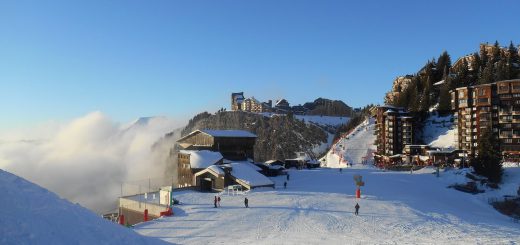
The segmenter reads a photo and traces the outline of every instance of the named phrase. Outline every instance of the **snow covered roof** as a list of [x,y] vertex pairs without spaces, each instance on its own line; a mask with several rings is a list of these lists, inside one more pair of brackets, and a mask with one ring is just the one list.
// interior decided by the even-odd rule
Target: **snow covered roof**
[[284,163],[282,162],[284,161],[278,160],[269,160],[265,162],[265,164],[270,165],[273,163],[278,162]]
[[219,174],[224,175],[225,173],[223,169],[216,165],[212,165],[207,168],[208,169],[209,169]]
[[180,153],[187,154],[191,155],[190,156],[190,162],[191,168],[199,169],[202,168],[206,168],[216,163],[222,159],[223,157],[220,152],[215,152],[207,150],[202,150],[198,151],[194,150],[181,150]]
[[445,80],[442,80],[433,84],[435,86],[441,85],[445,83]]
[[199,131],[212,136],[215,137],[238,137],[251,138],[255,138],[258,137],[254,134],[250,132],[243,130],[213,130],[205,129],[203,130],[197,130]]
[[239,163],[235,162],[229,164],[232,168],[231,175],[235,177],[238,183],[247,185],[251,188],[263,186],[275,185],[271,180],[254,169],[250,165],[243,163]]

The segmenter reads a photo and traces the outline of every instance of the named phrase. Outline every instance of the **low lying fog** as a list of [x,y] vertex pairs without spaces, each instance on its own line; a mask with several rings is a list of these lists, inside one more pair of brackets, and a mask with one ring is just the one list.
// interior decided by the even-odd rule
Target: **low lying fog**
[[[163,117],[142,118],[127,125],[122,125],[113,121],[101,112],[94,112],[64,124],[56,124],[52,123],[14,132],[0,134],[0,168],[18,175],[42,186],[73,202],[78,203],[98,213],[108,212],[115,208],[115,204],[121,191],[121,184],[125,183],[124,190],[141,180],[152,178],[155,185],[159,185],[160,180],[172,179],[172,162],[168,158],[169,151],[179,135],[163,140],[164,135],[182,126],[179,122]],[[142,189],[147,190],[149,181],[145,181],[146,188]]]

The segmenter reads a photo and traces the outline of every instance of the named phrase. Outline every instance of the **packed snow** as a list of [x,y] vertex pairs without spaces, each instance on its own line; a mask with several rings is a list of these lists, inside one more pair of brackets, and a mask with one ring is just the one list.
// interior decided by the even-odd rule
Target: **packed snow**
[[[290,170],[290,181],[284,176],[271,178],[276,182],[276,189],[256,189],[242,195],[228,195],[221,193],[221,208],[213,208],[214,193],[203,193],[191,191],[181,191],[174,194],[182,204],[174,208],[175,215],[136,225],[134,229],[139,233],[147,236],[158,237],[169,242],[184,244],[394,244],[517,244],[520,240],[520,224],[513,222],[510,218],[499,213],[488,204],[486,196],[463,193],[446,187],[464,176],[455,171],[441,172],[440,177],[435,177],[433,169],[425,169],[413,172],[385,172],[374,169],[350,169],[341,171],[334,169],[300,170]],[[354,195],[356,187],[353,180],[354,175],[361,175],[365,184],[361,189],[362,194],[360,199],[356,199]],[[357,202],[361,206],[359,216],[354,215],[354,207]],[[244,207],[244,196],[249,199],[249,209]],[[516,179],[508,180],[517,183],[520,177],[517,173]],[[286,190],[282,187],[285,181],[289,182]]]
[[55,194],[6,171],[0,170],[0,212],[0,244],[166,244],[159,239],[141,236],[130,229],[108,221],[80,206],[60,198]]
[[372,163],[373,157],[373,153],[376,149],[374,143],[376,139],[375,132],[375,121],[373,118],[369,118],[359,125],[350,133],[341,137],[331,148],[321,160],[322,166],[332,168],[342,168],[347,167],[347,163],[352,166],[364,163],[368,165]]

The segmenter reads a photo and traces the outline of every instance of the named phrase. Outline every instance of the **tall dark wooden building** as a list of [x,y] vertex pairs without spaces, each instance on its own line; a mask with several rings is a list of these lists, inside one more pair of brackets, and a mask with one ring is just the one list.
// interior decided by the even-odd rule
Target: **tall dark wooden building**
[[242,130],[197,130],[183,137],[177,141],[182,148],[186,150],[207,150],[220,152],[225,159],[236,161],[251,159],[254,159],[254,145],[257,137],[255,134]]

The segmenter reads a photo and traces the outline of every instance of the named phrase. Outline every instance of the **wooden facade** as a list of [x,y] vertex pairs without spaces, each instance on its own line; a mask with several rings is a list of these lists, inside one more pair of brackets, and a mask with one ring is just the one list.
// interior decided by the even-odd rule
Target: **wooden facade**
[[184,149],[195,150],[207,150],[220,152],[225,159],[237,161],[241,160],[254,159],[254,145],[256,141],[256,136],[222,136],[209,134],[202,130],[198,130],[178,140],[179,145]]
[[495,82],[496,83],[458,88],[451,91],[452,103],[457,131],[457,144],[459,149],[467,151],[472,156],[478,155],[477,148],[479,138],[483,131],[489,129],[500,140],[500,149],[504,156],[515,155],[520,154],[520,79]]

